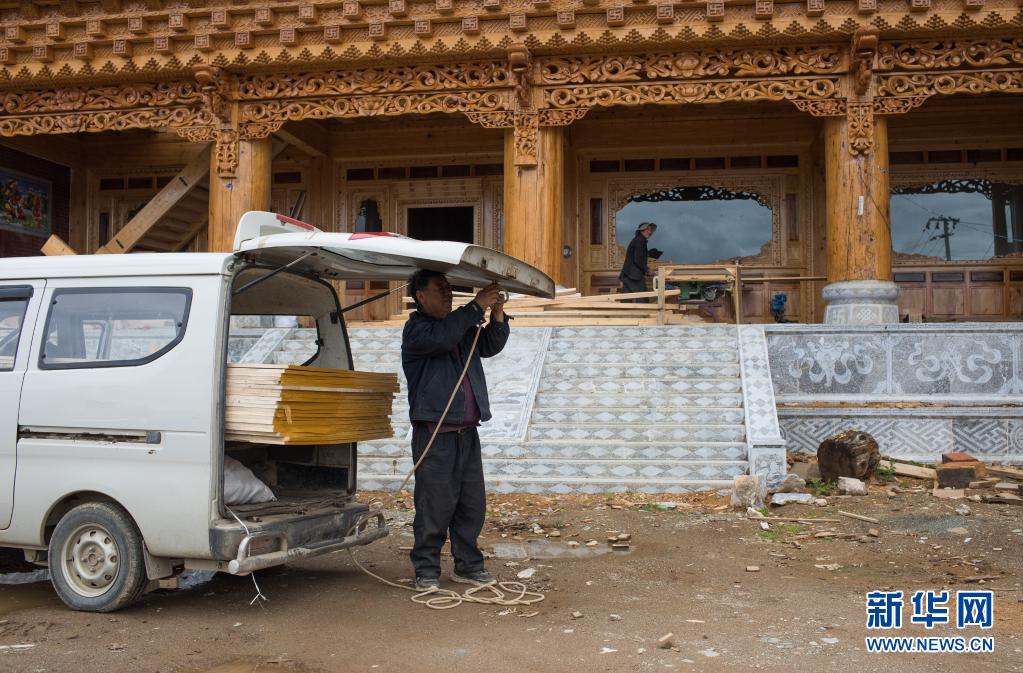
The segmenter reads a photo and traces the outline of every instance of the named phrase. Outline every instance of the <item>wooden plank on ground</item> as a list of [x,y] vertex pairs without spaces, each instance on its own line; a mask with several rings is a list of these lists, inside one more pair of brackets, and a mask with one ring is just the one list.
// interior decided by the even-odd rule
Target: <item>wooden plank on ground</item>
[[890,469],[894,468],[896,475],[925,479],[936,479],[936,472],[934,469],[888,460],[881,460],[879,465],[886,469]]
[[1020,469],[1007,466],[998,466],[986,465],[986,473],[992,475],[1000,477],[1023,481],[1023,469]]

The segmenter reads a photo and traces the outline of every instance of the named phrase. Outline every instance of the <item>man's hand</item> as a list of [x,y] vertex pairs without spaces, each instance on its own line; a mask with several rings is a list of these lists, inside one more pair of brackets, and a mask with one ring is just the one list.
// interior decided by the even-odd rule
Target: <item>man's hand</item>
[[492,283],[478,292],[474,300],[484,311],[499,302],[501,291],[497,283]]
[[492,306],[490,319],[493,321],[504,322],[505,320],[504,310],[505,296],[502,292],[497,301]]

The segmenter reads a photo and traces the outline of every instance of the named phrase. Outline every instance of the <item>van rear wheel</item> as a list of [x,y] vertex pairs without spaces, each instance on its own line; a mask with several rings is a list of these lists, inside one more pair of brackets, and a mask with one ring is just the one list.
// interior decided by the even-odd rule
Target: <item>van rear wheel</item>
[[50,541],[48,555],[51,581],[58,595],[67,606],[75,610],[95,612],[111,612],[139,600],[147,584],[141,535],[137,527],[124,510],[115,505],[107,503],[87,503],[74,508],[62,517],[56,527]]

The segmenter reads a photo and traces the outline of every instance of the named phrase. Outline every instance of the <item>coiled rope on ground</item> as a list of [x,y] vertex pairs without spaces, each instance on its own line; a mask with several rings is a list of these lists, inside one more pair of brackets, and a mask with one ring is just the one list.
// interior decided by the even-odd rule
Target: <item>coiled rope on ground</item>
[[412,602],[437,610],[451,609],[465,603],[502,606],[530,606],[545,600],[545,594],[528,590],[524,583],[513,581],[504,581],[470,588],[461,593],[453,590],[437,588],[423,591],[388,580],[374,573],[362,565],[356,558],[350,548],[349,553],[352,562],[363,572],[386,585],[415,593],[411,598]]

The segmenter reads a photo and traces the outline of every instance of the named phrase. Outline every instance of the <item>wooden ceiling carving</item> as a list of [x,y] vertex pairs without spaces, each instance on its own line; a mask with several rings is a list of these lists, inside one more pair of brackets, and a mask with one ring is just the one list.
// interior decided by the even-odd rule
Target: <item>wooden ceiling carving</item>
[[0,86],[21,87],[54,80],[91,81],[127,76],[132,78],[182,75],[199,63],[234,69],[288,70],[397,60],[416,61],[462,60],[500,55],[517,41],[536,53],[624,52],[694,46],[803,43],[843,41],[858,30],[873,26],[888,38],[944,40],[949,35],[974,36],[1023,30],[1023,14],[1017,0],[767,0],[738,4],[716,0],[684,5],[662,0],[588,0],[581,5],[575,0],[402,0],[282,2],[232,0],[139,2],[19,2],[16,8],[0,9],[4,40],[0,46]]
[[[287,54],[340,9],[336,4],[276,3],[271,13],[255,11],[264,5],[197,3],[168,2],[165,8],[142,10],[137,2],[120,5],[123,13],[96,18],[97,3],[80,3],[82,14],[74,20],[59,13],[56,5],[40,5],[37,21],[12,25],[13,10],[1,10],[6,48],[17,52],[0,83],[0,136],[172,127],[188,140],[217,143],[220,175],[232,175],[239,141],[267,136],[287,121],[435,113],[464,114],[474,123],[513,130],[517,165],[535,165],[537,128],[570,124],[595,107],[786,101],[815,116],[847,116],[852,133],[851,152],[864,155],[872,149],[873,115],[906,113],[933,96],[1023,92],[1023,38],[1009,33],[995,38],[881,39],[882,31],[865,18],[886,16],[887,3],[829,28],[829,39],[820,42],[746,45],[720,31],[728,20],[707,22],[729,46],[684,44],[666,47],[699,21],[666,33],[667,21],[651,24],[664,43],[650,49],[644,36],[622,43],[605,40],[584,46],[565,40],[565,50],[544,48],[534,33],[516,35],[522,42],[494,41],[500,32],[480,30],[488,55],[473,55],[474,45],[462,38],[442,50],[446,57],[414,63],[392,59],[384,48],[398,28],[376,44],[375,63],[359,63],[360,56],[340,57],[351,45],[336,43],[330,63],[320,63],[308,47],[282,61],[232,61],[215,49],[176,59],[173,72],[156,67],[128,66],[144,49],[135,48],[119,62],[132,73],[129,78],[103,64],[101,39],[124,40],[117,25],[144,41],[160,30],[187,36],[243,26],[254,34],[257,47],[271,30],[293,29],[294,39],[280,53]],[[72,71],[60,45],[73,40],[79,27],[97,38],[93,61],[78,62],[84,70]],[[538,21],[559,8],[557,0],[545,7],[502,0],[482,16],[489,22],[514,9]],[[343,26],[378,18],[390,5],[349,2]],[[805,18],[808,4],[777,3],[760,20]],[[33,71],[23,51],[47,39],[54,59]],[[457,17],[466,5],[435,0],[428,7],[440,17]],[[583,35],[598,3],[574,13],[574,36]],[[405,2],[403,10],[386,22],[420,16],[424,3]],[[1001,0],[991,0],[984,10],[964,14],[974,22],[1002,10]],[[654,15],[650,5],[626,6],[626,16]],[[818,21],[825,21],[841,3],[828,1]],[[753,10],[753,6],[727,6],[726,17]],[[941,0],[934,11],[957,7],[958,0]],[[432,35],[443,37],[438,21],[431,19]],[[49,79],[41,86],[33,73],[46,73]],[[960,21],[955,30],[968,33],[969,24]],[[1013,21],[1022,22],[1023,13],[1016,7]],[[133,15],[147,19],[126,27]],[[674,18],[692,10],[675,8]]]

